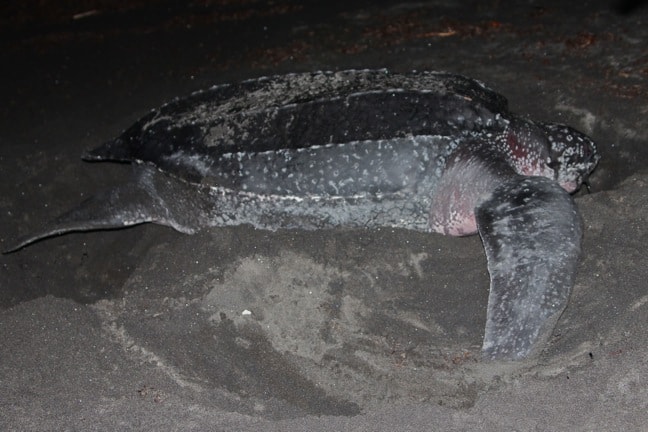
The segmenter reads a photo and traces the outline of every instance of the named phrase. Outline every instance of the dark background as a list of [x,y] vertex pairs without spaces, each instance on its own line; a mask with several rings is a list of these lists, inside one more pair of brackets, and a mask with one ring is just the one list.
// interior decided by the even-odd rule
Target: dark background
[[[247,227],[211,230],[189,237],[152,224],[125,230],[65,235],[0,258],[0,424],[7,430],[79,429],[312,430],[338,429],[371,430],[475,429],[492,430],[586,430],[603,426],[637,430],[646,422],[646,321],[646,195],[648,152],[648,9],[645,2],[501,2],[285,1],[4,1],[0,6],[0,248],[98,190],[124,182],[131,170],[125,165],[80,162],[81,152],[111,138],[155,106],[213,84],[285,72],[386,67],[399,72],[414,69],[446,70],[480,79],[509,99],[511,110],[534,119],[567,123],[591,135],[604,156],[591,181],[591,193],[582,190],[576,198],[585,222],[584,253],[572,299],[546,352],[533,363],[500,370],[477,361],[489,281],[479,237],[462,239],[395,231],[258,232]],[[263,310],[268,334],[249,333],[235,318],[231,327],[210,321],[215,298],[251,292],[245,300]],[[334,341],[320,331],[323,303],[305,316],[301,287],[351,306],[330,322],[342,328]],[[272,290],[299,307],[282,309],[284,302],[263,303]],[[269,281],[256,291],[244,284],[257,278]],[[436,327],[425,339],[415,329]],[[267,262],[273,271],[253,263]]]

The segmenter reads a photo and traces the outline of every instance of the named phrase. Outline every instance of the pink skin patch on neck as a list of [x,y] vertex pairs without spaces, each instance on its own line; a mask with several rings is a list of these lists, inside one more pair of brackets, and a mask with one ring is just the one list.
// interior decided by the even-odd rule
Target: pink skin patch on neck
[[506,155],[509,162],[513,167],[517,173],[526,176],[541,176],[553,179],[555,174],[553,170],[546,165],[546,158],[530,143],[522,142],[513,132],[509,131],[506,138]]

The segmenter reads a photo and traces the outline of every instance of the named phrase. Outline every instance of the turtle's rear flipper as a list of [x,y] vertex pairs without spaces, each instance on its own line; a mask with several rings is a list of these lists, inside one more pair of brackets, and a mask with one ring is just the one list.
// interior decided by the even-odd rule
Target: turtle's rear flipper
[[162,174],[152,167],[137,166],[134,180],[122,186],[93,196],[82,203],[77,207],[59,216],[39,231],[19,238],[14,245],[4,251],[4,253],[14,252],[36,241],[56,235],[72,232],[122,228],[148,222],[169,226],[183,233],[194,233],[201,225],[196,212],[192,207],[198,204],[195,189],[188,191],[185,183]]
[[487,201],[481,204],[476,211],[477,224],[486,252],[491,282],[487,313],[487,319],[482,354],[486,360],[520,360],[538,354],[550,336],[556,322],[566,306],[571,290],[580,250],[582,231],[581,220],[571,197],[556,182],[540,177],[518,177],[498,187]]

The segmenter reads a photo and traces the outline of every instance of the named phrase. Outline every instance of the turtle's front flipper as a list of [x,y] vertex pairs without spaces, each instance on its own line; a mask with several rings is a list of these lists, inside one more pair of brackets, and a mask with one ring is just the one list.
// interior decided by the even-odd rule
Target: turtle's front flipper
[[581,220],[571,197],[556,182],[540,177],[517,177],[499,186],[488,200],[482,203],[476,211],[477,224],[486,252],[491,282],[482,355],[488,360],[521,360],[538,353],[550,336],[556,322],[566,306],[571,291],[580,250],[582,231]]
[[34,242],[52,236],[71,232],[121,228],[148,222],[169,226],[183,233],[192,233],[202,225],[195,207],[200,199],[194,188],[187,191],[188,185],[158,172],[154,167],[138,166],[133,181],[114,189],[103,192],[91,197],[72,210],[59,216],[39,231],[19,238],[12,247],[6,249],[4,253],[14,252]]

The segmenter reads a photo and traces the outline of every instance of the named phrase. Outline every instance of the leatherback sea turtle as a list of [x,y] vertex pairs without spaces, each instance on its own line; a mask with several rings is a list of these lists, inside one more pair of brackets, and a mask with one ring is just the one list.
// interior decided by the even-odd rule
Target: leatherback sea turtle
[[487,359],[519,360],[539,352],[566,305],[571,290],[580,249],[582,231],[580,218],[569,192],[577,191],[601,158],[590,138],[567,126],[535,122],[510,114],[506,99],[478,81],[457,75],[433,72],[391,73],[385,70],[353,70],[339,72],[319,72],[267,77],[213,87],[154,109],[115,139],[83,155],[87,161],[127,161],[135,164],[135,177],[129,184],[92,197],[39,232],[20,239],[10,252],[45,237],[67,232],[124,227],[149,222],[170,226],[183,233],[193,233],[202,227],[250,224],[261,229],[351,227],[395,227],[454,235],[480,234],[485,248],[491,280],[482,355]]

